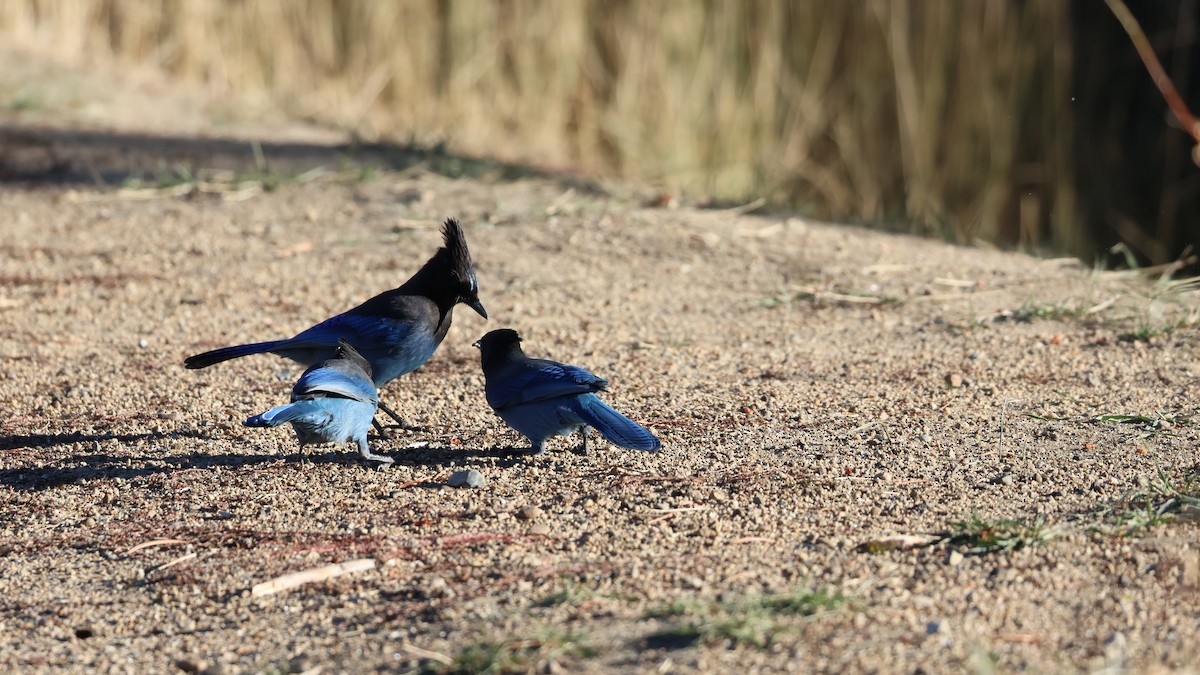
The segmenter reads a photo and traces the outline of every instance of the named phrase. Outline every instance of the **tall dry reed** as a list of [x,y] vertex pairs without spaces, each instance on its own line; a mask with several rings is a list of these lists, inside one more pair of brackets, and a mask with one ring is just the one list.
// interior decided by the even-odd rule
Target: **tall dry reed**
[[0,6],[0,38],[31,48],[50,48],[69,62],[103,58],[152,64],[180,77],[205,82],[215,92],[264,93],[294,114],[349,128],[368,138],[446,142],[453,150],[637,178],[673,190],[737,202],[759,197],[821,217],[881,223],[965,242],[977,240],[1086,252],[1074,211],[1069,162],[1067,4],[1058,0],[947,2],[940,0],[673,2],[666,0],[458,0],[395,3],[376,0],[12,0]]

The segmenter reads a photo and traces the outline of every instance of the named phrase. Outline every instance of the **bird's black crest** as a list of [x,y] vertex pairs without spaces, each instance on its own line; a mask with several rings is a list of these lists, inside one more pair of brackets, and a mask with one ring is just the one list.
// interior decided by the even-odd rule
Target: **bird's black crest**
[[443,229],[444,243],[443,249],[448,256],[454,270],[465,277],[466,273],[472,266],[471,256],[466,241],[464,231],[457,219],[449,218],[445,221]]

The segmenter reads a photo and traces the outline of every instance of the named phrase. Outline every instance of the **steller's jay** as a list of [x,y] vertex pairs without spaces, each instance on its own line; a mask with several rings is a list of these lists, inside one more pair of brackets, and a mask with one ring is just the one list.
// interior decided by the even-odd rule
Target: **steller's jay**
[[[309,366],[331,358],[340,338],[345,338],[370,364],[374,384],[377,388],[420,367],[431,357],[444,338],[451,324],[453,307],[459,303],[467,304],[486,320],[488,314],[478,297],[478,283],[462,228],[456,219],[447,219],[443,227],[444,244],[422,268],[400,287],[382,293],[343,313],[328,319],[288,339],[226,347],[187,357],[186,368],[198,369],[251,354],[272,353]],[[402,426],[407,426],[390,408],[380,403],[379,407]]]
[[393,458],[372,453],[368,447],[367,436],[378,405],[378,394],[371,378],[371,366],[346,340],[339,340],[334,357],[307,369],[293,387],[290,403],[248,418],[242,424],[252,427],[275,427],[288,422],[292,424],[302,448],[307,444],[356,442],[363,459],[392,464]]
[[481,350],[481,363],[485,378],[485,393],[488,404],[508,424],[530,440],[533,454],[543,453],[545,439],[555,435],[568,435],[577,430],[583,434],[583,452],[587,451],[587,427],[593,427],[606,439],[621,447],[650,451],[658,451],[662,444],[653,434],[601,401],[594,392],[607,390],[608,382],[578,367],[547,360],[528,358],[520,346],[521,338],[512,328],[490,331],[474,344]]

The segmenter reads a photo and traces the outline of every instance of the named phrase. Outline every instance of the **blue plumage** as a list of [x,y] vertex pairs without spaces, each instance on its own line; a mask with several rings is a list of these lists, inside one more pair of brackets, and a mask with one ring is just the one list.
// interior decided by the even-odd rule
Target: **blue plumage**
[[482,366],[485,376],[485,395],[490,406],[508,424],[529,439],[534,453],[542,453],[546,439],[556,435],[568,435],[576,431],[583,432],[583,447],[586,452],[587,437],[586,428],[592,427],[608,440],[621,447],[650,451],[658,451],[662,445],[655,436],[599,399],[596,393],[607,389],[607,381],[581,368],[552,361],[527,357],[521,348],[519,335],[510,328],[490,332],[475,344],[481,349]]
[[319,362],[331,353],[329,345],[341,337],[351,343],[373,367],[373,382],[379,387],[418,368],[432,356],[445,334],[437,335],[437,328],[418,318],[414,320],[377,315],[365,315],[348,312],[323,321],[289,339],[234,346],[191,357],[187,363],[189,368],[200,368],[234,358],[261,353],[272,353],[305,365]]
[[367,436],[378,405],[378,395],[371,378],[370,364],[347,341],[341,340],[336,348],[334,358],[310,367],[294,385],[291,396],[292,402],[246,419],[242,424],[253,427],[274,427],[291,422],[302,447],[309,444],[356,442],[363,458],[390,464],[394,461],[389,457],[372,453],[367,442]]
[[[418,368],[432,356],[444,338],[451,324],[453,308],[460,302],[468,305],[486,319],[487,314],[478,296],[478,283],[462,228],[456,220],[448,219],[443,230],[444,244],[422,268],[400,287],[383,293],[345,312],[306,329],[292,338],[227,347],[187,357],[185,364],[188,369],[204,368],[228,360],[253,354],[273,353],[307,366],[332,358],[339,339],[345,339],[370,364],[374,386],[379,387]],[[381,408],[403,425],[402,421],[382,403]]]

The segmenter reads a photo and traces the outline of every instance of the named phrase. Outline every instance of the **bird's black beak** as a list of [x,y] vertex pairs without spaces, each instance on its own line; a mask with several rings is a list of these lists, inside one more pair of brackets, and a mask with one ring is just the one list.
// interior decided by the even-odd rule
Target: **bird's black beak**
[[464,302],[486,320],[488,319],[488,314],[478,297],[473,297]]
[[472,343],[472,346],[478,349],[482,349],[482,343],[481,345],[482,340],[476,340],[476,341]]

